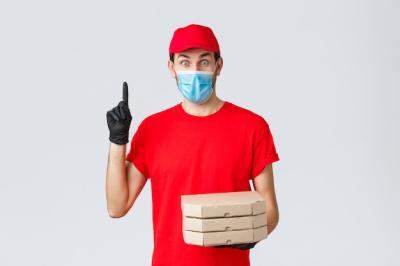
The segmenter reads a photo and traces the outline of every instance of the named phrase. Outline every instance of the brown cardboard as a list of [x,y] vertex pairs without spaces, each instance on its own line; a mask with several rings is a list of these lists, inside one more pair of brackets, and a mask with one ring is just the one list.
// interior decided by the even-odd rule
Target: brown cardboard
[[213,193],[185,195],[181,195],[182,220],[182,231],[184,240],[187,244],[191,244],[203,246],[213,246],[257,242],[268,237],[267,226],[266,227],[267,219],[266,206],[265,199],[256,191],[241,191],[239,192]]
[[255,215],[266,212],[266,208],[265,199],[256,191],[240,191],[238,192],[212,193],[201,194],[185,195],[181,195],[181,207],[184,216],[189,217],[206,218],[229,217]]
[[232,217],[226,218],[209,218],[205,219],[190,217],[184,217],[183,224],[184,230],[194,231],[201,232],[226,231],[233,230],[239,230],[257,228],[257,227],[266,226],[267,222],[267,218],[266,213],[262,213],[257,215]]
[[259,241],[263,239],[267,238],[268,234],[266,225],[258,228],[242,230],[227,231],[221,232],[198,232],[183,230],[183,236],[185,243],[203,246],[210,246],[225,245],[245,243],[251,243]]

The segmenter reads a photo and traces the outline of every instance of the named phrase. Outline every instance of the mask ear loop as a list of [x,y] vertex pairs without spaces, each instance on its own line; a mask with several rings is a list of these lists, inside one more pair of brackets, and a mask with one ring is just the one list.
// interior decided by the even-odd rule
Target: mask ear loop
[[175,77],[177,77],[177,74],[175,68],[175,64],[176,63],[172,62],[173,68],[174,74],[175,72]]
[[[216,72],[218,67],[217,66],[213,72],[212,79],[212,89],[214,90],[215,89],[216,79],[217,77]],[[215,75],[215,79],[214,77]]]
[[179,85],[179,83],[178,76],[175,69],[175,64],[176,63],[172,62],[173,66],[173,70],[175,74],[175,78],[177,85],[178,87]]

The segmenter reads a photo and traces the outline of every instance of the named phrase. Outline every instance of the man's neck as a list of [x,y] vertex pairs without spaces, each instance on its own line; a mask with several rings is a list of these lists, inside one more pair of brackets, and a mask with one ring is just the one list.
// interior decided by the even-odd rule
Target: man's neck
[[182,106],[185,112],[192,115],[199,116],[205,116],[210,115],[216,112],[221,108],[224,103],[224,101],[220,99],[216,96],[212,95],[208,101],[202,104],[199,104],[193,103],[188,100],[184,99],[182,103]]

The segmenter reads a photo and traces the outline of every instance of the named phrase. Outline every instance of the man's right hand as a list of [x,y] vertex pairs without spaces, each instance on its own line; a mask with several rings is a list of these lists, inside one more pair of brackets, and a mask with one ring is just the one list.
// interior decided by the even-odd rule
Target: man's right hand
[[235,248],[243,250],[251,249],[254,248],[254,247],[259,241],[251,243],[234,244],[228,245],[223,245],[215,246],[213,247],[220,248]]
[[123,96],[122,101],[120,101],[118,105],[107,112],[106,116],[109,130],[110,131],[109,140],[114,143],[120,145],[125,144],[129,142],[129,130],[132,118],[129,108],[128,101],[128,86],[125,81],[123,84]]

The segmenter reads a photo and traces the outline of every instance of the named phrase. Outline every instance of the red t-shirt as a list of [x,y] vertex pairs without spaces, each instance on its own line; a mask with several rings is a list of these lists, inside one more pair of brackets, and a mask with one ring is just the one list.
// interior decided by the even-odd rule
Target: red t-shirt
[[269,164],[279,160],[268,124],[263,117],[249,110],[229,102],[225,101],[221,108],[211,115],[205,116],[197,116],[187,113],[183,108],[181,103],[146,117],[139,125],[131,141],[131,148],[125,159],[131,161],[144,176],[151,179],[153,233],[154,239],[154,246],[152,258],[152,266],[250,266],[249,250],[242,250],[234,248],[226,248],[204,247],[185,243],[183,239],[182,226],[181,195],[192,194],[243,191],[251,190],[249,181],[260,173]]

